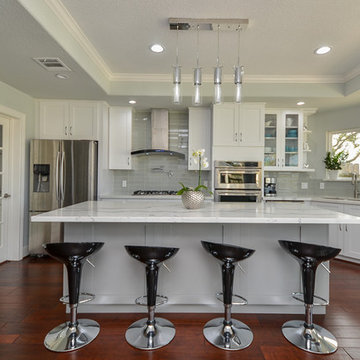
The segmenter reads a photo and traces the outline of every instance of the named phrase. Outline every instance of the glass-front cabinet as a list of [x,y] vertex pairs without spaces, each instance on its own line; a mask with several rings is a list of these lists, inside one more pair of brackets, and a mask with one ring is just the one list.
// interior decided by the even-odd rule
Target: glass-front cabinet
[[303,115],[301,111],[293,111],[273,110],[267,109],[265,113],[265,135],[264,158],[264,164],[265,170],[296,170],[303,169],[303,163],[302,159],[303,153]]

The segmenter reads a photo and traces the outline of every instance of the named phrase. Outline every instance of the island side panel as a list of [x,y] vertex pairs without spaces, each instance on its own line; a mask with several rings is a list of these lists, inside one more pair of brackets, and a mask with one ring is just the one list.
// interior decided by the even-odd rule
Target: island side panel
[[[95,269],[88,265],[84,266],[81,291],[96,293],[96,298],[93,302],[79,306],[79,312],[139,312],[147,310],[134,304],[135,298],[145,294],[145,272],[144,265],[130,257],[124,249],[124,245],[143,245],[174,246],[180,248],[179,253],[166,263],[172,272],[167,271],[164,267],[160,268],[158,294],[169,296],[169,302],[158,309],[162,312],[223,312],[222,304],[215,299],[216,292],[221,291],[221,271],[219,263],[201,247],[200,240],[229,243],[255,249],[255,254],[241,263],[245,273],[236,266],[234,293],[244,296],[250,303],[246,306],[233,306],[233,312],[303,313],[304,306],[291,298],[291,292],[301,290],[300,272],[299,263],[278,246],[278,239],[300,241],[300,224],[161,224],[115,223],[66,223],[65,228],[65,241],[103,241],[106,245],[90,260],[96,264]],[[301,241],[323,244],[328,244],[327,225],[301,225]],[[328,299],[328,274],[320,266],[317,273],[316,294]],[[316,307],[316,313],[324,313],[324,307]]]

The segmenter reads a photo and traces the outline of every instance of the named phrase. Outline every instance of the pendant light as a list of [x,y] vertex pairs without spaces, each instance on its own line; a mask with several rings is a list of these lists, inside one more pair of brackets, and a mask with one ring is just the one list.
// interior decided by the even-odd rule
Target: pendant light
[[215,68],[214,69],[214,91],[215,89],[214,96],[214,102],[217,103],[221,103],[222,101],[222,91],[221,87],[222,79],[222,67],[220,66],[219,57],[219,40],[220,26],[218,23],[218,28],[217,47],[217,64]]
[[176,51],[176,63],[174,67],[173,65],[173,103],[176,104],[180,104],[181,102],[181,86],[180,88],[181,82],[181,66],[179,66],[178,59],[179,56],[178,41],[179,28],[177,24],[177,30]]
[[237,30],[238,32],[238,50],[237,65],[234,66],[234,74],[235,94],[235,102],[237,103],[241,103],[242,99],[242,81],[244,73],[244,66],[240,66],[240,35],[241,27],[239,26]]
[[194,83],[195,89],[193,99],[193,104],[199,106],[197,105],[201,105],[202,100],[201,98],[201,94],[202,74],[202,70],[200,66],[199,65],[199,25],[197,25],[197,53],[196,66],[194,69]]

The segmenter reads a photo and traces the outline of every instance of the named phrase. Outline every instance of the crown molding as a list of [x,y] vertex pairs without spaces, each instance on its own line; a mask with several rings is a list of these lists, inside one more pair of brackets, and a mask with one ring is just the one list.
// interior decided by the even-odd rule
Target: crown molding
[[[281,84],[308,83],[312,84],[317,83],[323,84],[344,83],[344,78],[341,76],[334,76],[330,75],[324,76],[309,76],[279,75],[244,75],[244,83],[257,83],[272,84],[276,83]],[[112,73],[109,81],[124,82],[170,82],[172,78],[170,73],[168,74],[159,74],[137,73]],[[203,83],[213,83],[213,74],[203,74],[202,79]],[[182,74],[182,82],[189,83],[193,81],[193,74]],[[228,74],[223,76],[223,83],[229,83],[233,82],[233,75]]]
[[110,80],[112,73],[110,69],[104,60],[81,29],[80,27],[72,16],[60,0],[45,0],[45,2],[50,9],[54,12],[64,26],[78,43],[107,79]]
[[347,82],[351,80],[360,75],[360,65],[357,66],[352,70],[350,72],[346,73],[344,77],[346,83]]

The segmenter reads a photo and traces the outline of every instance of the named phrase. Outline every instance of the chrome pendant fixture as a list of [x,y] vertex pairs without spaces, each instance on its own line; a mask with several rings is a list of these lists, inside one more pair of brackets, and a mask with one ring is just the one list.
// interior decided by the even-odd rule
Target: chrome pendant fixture
[[194,90],[193,103],[196,107],[197,106],[201,105],[202,101],[201,94],[202,74],[202,70],[200,66],[199,65],[199,25],[197,25],[197,55],[196,66],[194,69],[194,85],[195,89]]
[[176,51],[176,63],[173,67],[173,103],[176,104],[180,104],[181,102],[181,67],[179,64],[178,57],[179,59],[178,39],[179,29],[177,25],[177,30]]
[[217,50],[217,64],[215,68],[214,69],[214,103],[221,103],[222,101],[222,91],[221,87],[222,81],[222,66],[220,66],[219,55],[219,40],[220,26],[218,23]]
[[234,66],[234,74],[235,94],[235,102],[237,103],[241,103],[242,101],[242,84],[244,72],[244,66],[240,66],[240,35],[241,27],[239,26],[237,30],[238,32],[238,50],[237,65]]

